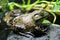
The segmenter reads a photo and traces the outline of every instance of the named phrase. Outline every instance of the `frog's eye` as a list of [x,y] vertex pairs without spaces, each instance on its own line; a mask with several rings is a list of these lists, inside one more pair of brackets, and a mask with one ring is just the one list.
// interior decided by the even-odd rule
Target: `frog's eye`
[[36,20],[40,19],[40,15],[39,14],[35,14],[33,18]]
[[34,17],[37,18],[40,16],[37,14],[35,14]]

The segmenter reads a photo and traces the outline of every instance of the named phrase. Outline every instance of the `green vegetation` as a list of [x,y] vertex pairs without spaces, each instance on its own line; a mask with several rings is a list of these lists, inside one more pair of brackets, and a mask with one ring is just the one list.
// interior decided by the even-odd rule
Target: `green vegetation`
[[51,2],[44,0],[38,0],[33,3],[34,4],[29,4],[31,3],[30,0],[27,1],[27,4],[24,3],[26,3],[25,0],[22,0],[23,4],[19,4],[14,2],[10,2],[9,4],[8,0],[1,0],[3,1],[0,0],[0,9],[2,6],[2,10],[5,11],[6,11],[7,8],[9,8],[9,10],[13,10],[14,9],[14,5],[15,6],[23,10],[29,11],[29,10],[33,9],[37,9],[44,8],[44,11],[46,7],[50,5],[52,5],[50,9],[49,7],[49,10],[45,10],[51,13],[54,17],[53,23],[55,23],[56,19],[56,17],[55,13],[58,15],[60,15],[60,1],[58,0],[56,0],[54,3],[54,0],[50,1]]

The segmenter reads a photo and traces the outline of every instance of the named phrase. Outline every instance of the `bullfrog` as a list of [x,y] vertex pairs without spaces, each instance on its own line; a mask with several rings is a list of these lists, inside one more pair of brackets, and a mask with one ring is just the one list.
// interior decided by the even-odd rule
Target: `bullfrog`
[[[5,14],[4,18],[3,16],[3,20],[7,23],[6,24],[12,28],[13,30],[14,31],[20,33],[20,32],[25,33],[29,32],[34,33],[34,31],[38,30],[38,32],[43,32],[40,30],[40,26],[42,23],[43,19],[48,18],[46,17],[50,14],[46,11],[42,9],[44,8],[40,8],[39,10],[35,10],[31,12],[25,13],[27,12],[23,13],[22,12],[20,9],[17,11],[16,10],[18,9],[11,11],[7,12],[7,14]],[[16,15],[15,16],[15,14],[16,14]],[[20,15],[17,15],[18,14]]]

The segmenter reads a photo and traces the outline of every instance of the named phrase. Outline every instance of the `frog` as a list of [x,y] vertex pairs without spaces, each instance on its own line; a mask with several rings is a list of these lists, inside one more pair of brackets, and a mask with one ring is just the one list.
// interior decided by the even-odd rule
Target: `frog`
[[[9,27],[10,26],[13,31],[20,34],[21,33],[27,33],[31,32],[33,34],[35,31],[36,33],[36,30],[41,33],[42,32],[44,31],[41,31],[40,26],[42,23],[43,19],[47,18],[48,15],[49,17],[49,13],[47,11],[43,10],[43,8],[38,9],[40,10],[35,10],[31,12],[26,12],[28,13],[24,12],[26,13],[22,13],[22,11],[19,12],[18,10],[16,13],[16,10],[13,10],[13,12],[11,11],[6,14],[3,18],[3,19],[6,23]],[[16,16],[15,14],[20,14]],[[10,12],[11,12],[11,13],[10,14]],[[14,14],[14,12],[15,12],[15,13]],[[11,17],[11,15],[12,15],[12,16]],[[8,18],[7,19],[7,17],[8,17]]]

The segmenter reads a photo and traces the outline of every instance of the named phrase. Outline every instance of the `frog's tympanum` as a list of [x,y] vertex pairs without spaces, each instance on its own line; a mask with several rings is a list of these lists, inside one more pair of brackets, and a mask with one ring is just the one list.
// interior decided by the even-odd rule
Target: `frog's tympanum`
[[[39,30],[37,31],[41,33],[42,32],[40,28],[40,26],[42,23],[43,19],[47,17],[49,14],[49,13],[41,8],[41,9],[30,12],[21,13],[23,12],[19,9],[15,9],[6,13],[3,19],[6,23],[9,27],[10,26],[14,31],[21,33],[19,32],[25,33],[29,32],[34,33],[34,31],[35,31]],[[37,33],[37,32],[36,31],[36,33]]]

